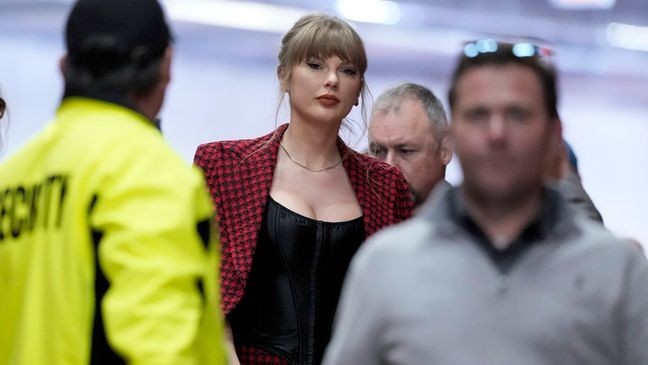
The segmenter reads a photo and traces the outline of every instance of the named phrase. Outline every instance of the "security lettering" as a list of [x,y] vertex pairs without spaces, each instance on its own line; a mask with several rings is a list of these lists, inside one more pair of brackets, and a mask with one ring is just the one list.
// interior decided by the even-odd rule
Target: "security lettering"
[[52,175],[40,182],[32,185],[22,185],[14,187],[10,187],[0,191],[0,244],[7,239],[12,238],[17,239],[23,234],[29,233],[39,229],[45,229],[60,228],[62,221],[62,212],[68,186],[68,175]]

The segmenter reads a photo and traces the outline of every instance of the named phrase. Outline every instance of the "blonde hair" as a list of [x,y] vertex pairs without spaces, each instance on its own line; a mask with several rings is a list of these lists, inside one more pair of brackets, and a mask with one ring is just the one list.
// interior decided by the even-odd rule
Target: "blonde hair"
[[[302,16],[283,37],[278,58],[277,74],[281,81],[290,80],[292,68],[296,65],[309,58],[327,58],[335,55],[346,62],[352,63],[357,69],[361,80],[360,97],[362,101],[361,115],[365,129],[367,123],[365,101],[368,91],[364,76],[368,66],[366,53],[362,39],[349,23],[337,17],[325,14],[317,13]],[[283,102],[283,92],[278,103]]]

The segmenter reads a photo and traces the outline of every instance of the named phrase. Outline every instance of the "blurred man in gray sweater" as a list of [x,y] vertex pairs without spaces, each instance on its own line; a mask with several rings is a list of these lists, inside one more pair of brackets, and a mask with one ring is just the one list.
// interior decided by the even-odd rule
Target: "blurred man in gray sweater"
[[324,361],[325,365],[388,364],[411,365],[462,365],[485,364],[512,365],[587,364],[592,365],[648,365],[648,264],[636,246],[616,238],[600,225],[575,210],[558,192],[544,185],[544,161],[551,146],[561,142],[561,128],[556,106],[556,83],[553,69],[541,55],[544,49],[528,44],[507,44],[486,40],[468,44],[453,75],[449,98],[452,115],[451,133],[464,175],[463,185],[428,199],[418,216],[374,236],[358,252],[349,271],[338,310],[335,330]]

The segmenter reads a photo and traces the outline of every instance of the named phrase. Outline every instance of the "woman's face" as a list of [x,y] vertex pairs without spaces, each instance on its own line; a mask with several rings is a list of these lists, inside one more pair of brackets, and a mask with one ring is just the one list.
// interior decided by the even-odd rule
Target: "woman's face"
[[335,55],[325,59],[317,58],[308,58],[292,67],[290,79],[282,82],[282,86],[288,93],[290,97],[291,115],[291,122],[300,121],[310,121],[340,124],[343,118],[347,116],[354,104],[357,104],[361,90],[362,78],[357,68],[354,64],[344,61]]

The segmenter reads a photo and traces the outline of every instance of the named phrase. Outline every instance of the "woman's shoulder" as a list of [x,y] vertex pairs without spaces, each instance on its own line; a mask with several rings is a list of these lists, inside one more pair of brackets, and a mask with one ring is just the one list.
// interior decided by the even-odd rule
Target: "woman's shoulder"
[[349,160],[354,162],[349,163],[347,172],[365,212],[369,217],[370,224],[367,228],[369,236],[382,227],[401,221],[410,217],[413,209],[411,195],[406,181],[403,174],[397,168],[370,156],[353,151],[349,155]]
[[351,150],[349,150],[348,157],[349,163],[345,164],[350,178],[355,185],[369,187],[380,195],[387,194],[391,196],[403,194],[408,195],[409,189],[404,176],[398,168],[368,155]]
[[270,143],[276,132],[276,130],[265,135],[256,138],[229,140],[213,141],[199,145],[196,151],[195,159],[203,158],[207,158],[224,154],[225,153],[232,153],[238,156],[247,156],[257,151]]

